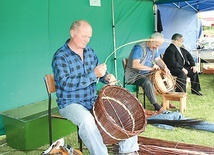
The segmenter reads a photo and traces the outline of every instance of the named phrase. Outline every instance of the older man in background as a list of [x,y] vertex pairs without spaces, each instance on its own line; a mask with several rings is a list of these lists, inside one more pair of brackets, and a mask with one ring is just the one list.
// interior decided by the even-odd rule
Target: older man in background
[[[169,70],[163,61],[160,57],[160,55],[158,51],[158,48],[163,44],[164,40],[163,36],[161,33],[155,32],[157,33],[152,34],[150,38],[146,41],[141,42],[137,44],[133,47],[128,59],[127,65],[125,73],[126,83],[130,83],[135,84],[139,86],[141,86],[144,91],[145,95],[146,95],[150,102],[159,113],[163,112],[163,107],[157,103],[157,100],[156,95],[154,90],[154,86],[152,82],[149,77],[151,74],[151,72],[153,72],[157,70],[162,69],[164,70],[166,74],[170,74]],[[175,108],[174,104],[170,104],[170,108]]]

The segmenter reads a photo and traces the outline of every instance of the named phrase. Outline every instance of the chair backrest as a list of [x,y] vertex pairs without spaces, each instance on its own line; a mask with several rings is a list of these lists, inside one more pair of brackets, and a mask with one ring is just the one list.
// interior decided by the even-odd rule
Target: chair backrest
[[54,79],[54,75],[52,74],[47,74],[47,76],[46,74],[44,78],[46,86],[48,93],[52,93],[56,92],[55,84]]
[[126,85],[125,80],[125,71],[128,59],[127,58],[123,58],[122,61],[123,68],[124,70],[123,82],[123,86],[125,89],[125,83]]
[[[122,61],[124,71],[123,82],[123,86],[125,89],[126,84],[129,85],[135,85],[136,86],[136,95],[138,99],[139,90],[139,86],[136,85],[137,84],[126,83],[125,78],[125,70],[127,66],[128,58],[123,58]],[[144,95],[144,108],[145,106],[145,93]]]
[[124,71],[125,71],[128,60],[127,58],[123,58],[122,61]]

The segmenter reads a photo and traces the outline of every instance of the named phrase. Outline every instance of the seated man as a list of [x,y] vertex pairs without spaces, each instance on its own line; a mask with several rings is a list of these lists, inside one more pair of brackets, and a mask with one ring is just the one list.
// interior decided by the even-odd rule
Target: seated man
[[[57,50],[53,57],[52,66],[55,80],[57,101],[58,106],[60,114],[64,117],[71,121],[79,127],[79,135],[85,145],[88,149],[91,155],[108,155],[108,150],[98,129],[91,111],[97,98],[97,90],[96,86],[97,80],[99,80],[104,83],[114,85],[116,80],[114,75],[108,73],[106,64],[99,64],[98,58],[94,51],[91,47],[87,45],[92,37],[92,27],[87,21],[83,20],[77,20],[79,21],[74,21],[70,28],[70,38],[66,41],[64,45]],[[126,139],[119,142],[119,155],[138,155],[137,151],[139,150],[138,139],[137,135]]]
[[[145,93],[145,94],[149,100],[153,105],[156,111],[157,110],[160,114],[163,110],[163,109],[157,102],[153,84],[151,80],[149,79],[149,75],[154,71],[158,70],[161,68],[167,73],[165,74],[170,74],[170,71],[160,57],[160,55],[157,50],[159,46],[161,46],[164,40],[163,35],[160,33],[153,33],[148,41],[144,41],[139,43],[134,46],[129,56],[125,73],[125,77],[126,83],[132,83],[142,87]],[[170,103],[170,108],[175,108],[175,106],[171,104]]]
[[176,91],[179,92],[186,92],[186,81],[187,77],[190,77],[191,81],[191,90],[192,94],[196,94],[197,95],[202,96],[202,93],[199,91],[201,90],[198,73],[197,72],[197,68],[195,65],[195,64],[194,60],[192,56],[187,50],[182,47],[183,45],[183,36],[180,34],[177,33],[172,36],[172,42],[166,50],[164,54],[163,60],[169,69],[172,75],[176,76],[177,77],[176,82],[176,87],[177,85]]

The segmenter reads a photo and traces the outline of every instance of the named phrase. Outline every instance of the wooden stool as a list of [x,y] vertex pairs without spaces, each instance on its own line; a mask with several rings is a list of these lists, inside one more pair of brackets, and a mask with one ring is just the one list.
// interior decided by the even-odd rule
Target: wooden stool
[[169,109],[169,101],[180,101],[180,111],[182,114],[184,110],[185,112],[186,108],[186,99],[187,93],[179,92],[170,92],[168,93],[162,94],[163,106],[164,110]]

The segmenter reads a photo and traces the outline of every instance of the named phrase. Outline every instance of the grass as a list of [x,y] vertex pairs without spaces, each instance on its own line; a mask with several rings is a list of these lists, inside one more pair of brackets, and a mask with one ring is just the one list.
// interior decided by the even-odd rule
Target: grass
[[[187,90],[188,95],[187,100],[187,110],[182,114],[186,117],[193,118],[198,118],[208,121],[206,122],[214,123],[214,114],[213,110],[214,104],[213,106],[214,98],[213,100],[214,88],[214,75],[199,74],[202,90],[203,96],[192,95],[190,91],[190,84]],[[209,132],[200,130],[181,128],[176,127],[174,130],[167,130],[158,128],[148,124],[145,130],[141,135],[142,136],[153,138],[166,140],[185,143],[192,144],[214,147],[214,133]],[[46,150],[49,146],[45,145],[32,151],[21,151],[14,149],[7,145],[6,140],[6,136],[0,136],[0,155],[39,155],[42,151]],[[73,146],[74,147],[78,147],[76,133],[73,133],[65,137],[65,143]],[[152,106],[147,99],[146,108],[153,110]],[[177,101],[172,103],[176,105],[180,105]],[[84,154],[85,155],[89,154],[85,149]],[[161,99],[159,95],[158,99],[161,103]]]
[[[185,117],[202,119],[208,121],[206,122],[214,123],[214,117],[213,106],[214,108],[213,102],[214,102],[213,98],[214,88],[214,76],[210,75],[200,74],[200,78],[201,88],[204,95],[205,96],[199,96],[191,94],[190,85],[189,86],[187,90],[188,95],[187,100],[187,109],[183,114]],[[146,130],[146,131],[141,134],[143,136],[152,138],[156,138],[165,140],[169,140],[178,142],[182,142],[192,144],[202,145],[205,146],[214,147],[214,142],[213,133],[205,131],[199,130],[194,130],[182,128],[176,128],[173,130],[167,130],[158,128],[151,125],[147,125]],[[178,105],[180,104],[177,102],[173,102],[173,104]],[[147,104],[148,108],[152,108],[151,107],[148,102]],[[159,98],[158,96],[159,100],[160,102],[160,96]]]

